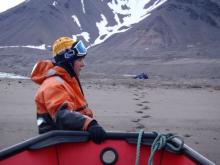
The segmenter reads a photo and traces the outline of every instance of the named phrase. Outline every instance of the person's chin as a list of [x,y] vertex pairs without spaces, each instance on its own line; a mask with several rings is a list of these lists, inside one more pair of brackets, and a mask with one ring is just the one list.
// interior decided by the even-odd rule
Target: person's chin
[[79,78],[80,74],[80,73],[76,73],[76,74]]

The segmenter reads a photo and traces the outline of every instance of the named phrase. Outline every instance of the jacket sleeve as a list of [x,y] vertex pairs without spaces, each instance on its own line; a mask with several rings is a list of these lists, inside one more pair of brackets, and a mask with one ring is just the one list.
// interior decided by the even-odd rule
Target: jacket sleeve
[[[73,111],[72,112],[67,109],[66,110],[67,104],[65,102],[58,110],[55,115],[55,116],[54,120],[58,128],[58,129],[63,130],[87,130],[89,124],[93,119],[85,115],[82,115],[81,113]],[[64,105],[66,104],[66,106]]]
[[[75,105],[73,101],[71,99],[64,87],[61,85],[57,84],[57,85],[49,87],[44,91],[44,95],[45,105],[47,110],[59,129],[66,130],[87,130],[87,128],[89,124],[93,119],[87,116],[74,111],[70,110],[75,109]],[[65,105],[67,106],[62,106],[63,103],[67,104]]]

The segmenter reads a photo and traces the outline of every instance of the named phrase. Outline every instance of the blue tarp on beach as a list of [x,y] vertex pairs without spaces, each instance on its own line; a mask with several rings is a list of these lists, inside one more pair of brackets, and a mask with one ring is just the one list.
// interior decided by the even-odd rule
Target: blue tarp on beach
[[150,78],[146,75],[148,74],[142,73],[134,77],[134,79],[145,80],[143,79],[147,79]]

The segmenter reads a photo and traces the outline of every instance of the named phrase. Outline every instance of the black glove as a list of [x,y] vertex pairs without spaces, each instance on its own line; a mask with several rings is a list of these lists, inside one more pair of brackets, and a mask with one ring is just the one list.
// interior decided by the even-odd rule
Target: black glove
[[90,132],[90,137],[96,144],[100,144],[103,140],[104,141],[106,137],[106,133],[104,129],[98,124],[96,120],[94,120],[89,124],[88,129],[89,134]]

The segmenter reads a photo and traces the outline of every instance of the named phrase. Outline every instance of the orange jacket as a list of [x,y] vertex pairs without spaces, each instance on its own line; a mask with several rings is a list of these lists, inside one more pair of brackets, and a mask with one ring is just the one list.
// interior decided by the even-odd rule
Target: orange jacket
[[35,99],[37,114],[41,114],[48,113],[51,117],[53,119],[58,109],[63,103],[67,103],[68,105],[68,110],[73,111],[77,111],[79,112],[86,117],[85,124],[84,122],[83,130],[87,130],[88,125],[92,120],[93,114],[91,110],[89,109],[85,98],[80,89],[80,87],[77,81],[74,77],[71,78],[67,72],[62,68],[58,66],[54,66],[54,65],[51,61],[47,60],[44,60],[40,61],[35,65],[31,74],[31,79],[36,83],[40,85],[41,85],[36,94]]

